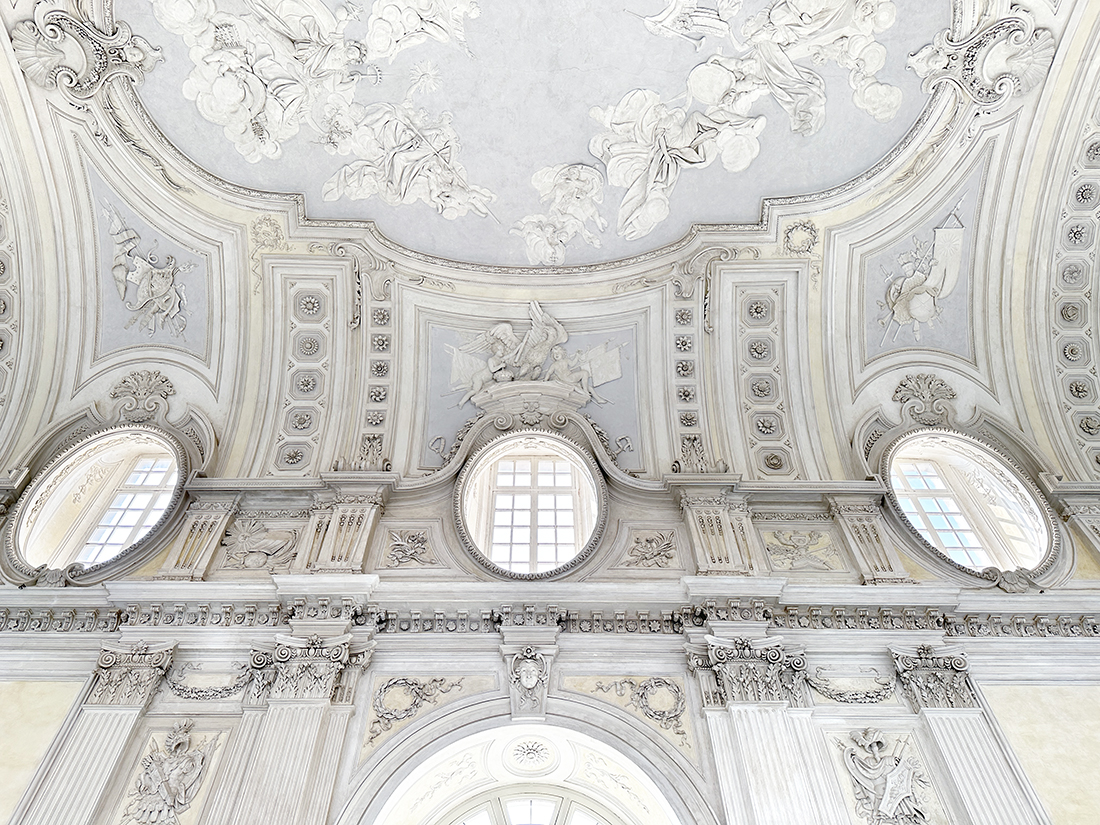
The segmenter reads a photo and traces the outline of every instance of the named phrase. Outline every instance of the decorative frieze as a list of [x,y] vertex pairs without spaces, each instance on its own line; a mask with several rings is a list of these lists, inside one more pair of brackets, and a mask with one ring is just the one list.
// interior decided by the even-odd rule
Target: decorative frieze
[[972,708],[977,706],[969,681],[967,660],[962,647],[947,646],[937,649],[929,645],[922,645],[914,648],[894,647],[890,648],[905,695],[917,710],[928,708]]
[[97,660],[93,684],[86,701],[87,705],[117,705],[143,707],[157,690],[171,663],[175,648],[174,644],[151,647],[143,641],[129,647],[110,643],[104,645]]
[[453,610],[397,610],[374,604],[358,605],[347,599],[318,597],[308,600],[230,603],[192,602],[149,602],[128,604],[125,608],[109,607],[60,609],[0,607],[0,632],[113,632],[123,627],[199,627],[232,630],[243,628],[287,628],[292,618],[345,619],[354,627],[368,627],[382,634],[429,633],[496,633],[506,626],[556,626],[564,633],[681,635],[686,628],[702,627],[709,620],[765,623],[774,629],[817,630],[935,630],[949,637],[1061,638],[1100,637],[1100,613],[1064,613],[1008,612],[956,613],[926,606],[883,607],[875,605],[781,604],[763,599],[711,601],[672,608],[575,610],[557,607],[528,605],[517,611],[510,605]]

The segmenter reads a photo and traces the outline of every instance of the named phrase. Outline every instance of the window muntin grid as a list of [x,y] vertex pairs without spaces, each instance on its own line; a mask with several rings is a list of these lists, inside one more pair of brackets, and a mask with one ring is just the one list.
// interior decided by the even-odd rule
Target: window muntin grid
[[[926,540],[938,547],[952,560],[967,567],[985,568],[991,565],[992,560],[955,498],[949,492],[935,465],[930,462],[898,462],[899,473],[895,473],[893,478],[896,495],[906,517]],[[902,490],[908,490],[911,495],[904,495]]]
[[574,474],[575,470],[568,461],[551,456],[504,457],[496,463],[493,502],[491,543],[489,557],[494,564],[516,573],[547,572],[561,566],[576,556],[582,548],[576,527],[579,504]]
[[87,564],[95,564],[115,556],[125,548],[138,541],[157,523],[169,505],[177,477],[173,459],[142,456],[135,461],[125,481],[119,485],[114,496],[92,530],[75,560]]
[[499,438],[479,451],[460,475],[454,492],[458,533],[475,558],[493,571],[517,577],[543,577],[567,570],[590,552],[603,526],[600,513],[605,492],[594,462],[571,442],[553,434],[520,433]]
[[42,567],[64,570],[74,563],[95,568],[124,553],[147,536],[179,498],[179,482],[186,457],[177,444],[151,428],[140,426],[118,427],[92,435],[55,458],[29,486],[17,506],[9,539],[18,561],[31,569]]
[[480,804],[472,811],[468,810],[452,825],[611,825],[615,821],[599,815],[589,807],[587,802],[555,795],[525,794],[521,796],[498,796]]
[[1035,497],[996,456],[963,438],[936,433],[915,437],[893,452],[890,464],[890,477],[895,498],[906,519],[926,541],[957,564],[978,571],[991,567],[1006,570],[1035,567],[1046,553],[1050,542],[1050,533]]

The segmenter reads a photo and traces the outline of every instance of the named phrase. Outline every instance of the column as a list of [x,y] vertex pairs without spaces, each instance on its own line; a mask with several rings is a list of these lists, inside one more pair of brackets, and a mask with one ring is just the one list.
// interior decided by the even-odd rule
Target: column
[[234,825],[288,825],[324,821],[330,803],[339,755],[339,743],[333,744],[333,736],[342,740],[348,712],[342,708],[334,722],[329,706],[334,697],[348,705],[354,692],[354,679],[368,661],[371,644],[352,646],[350,633],[331,638],[277,636],[273,651],[254,650],[252,661],[259,695],[266,689],[267,709],[254,735],[255,747],[237,798]]
[[805,679],[805,664],[801,649],[785,648],[780,638],[726,640],[707,635],[704,641],[687,644],[689,666],[701,683],[712,740],[727,821],[774,825],[808,821],[820,825],[851,825],[819,735],[812,723]]
[[969,676],[965,652],[960,646],[890,647],[905,696],[926,724],[949,771],[955,787],[974,825],[1048,825],[1049,820],[1026,784],[1026,779],[1015,770],[995,734],[990,721],[978,703]]
[[11,819],[12,825],[89,825],[97,805],[146,707],[171,663],[175,644],[153,648],[140,643],[132,647],[108,644],[102,648],[86,697],[75,718],[63,731],[43,760],[27,794]]

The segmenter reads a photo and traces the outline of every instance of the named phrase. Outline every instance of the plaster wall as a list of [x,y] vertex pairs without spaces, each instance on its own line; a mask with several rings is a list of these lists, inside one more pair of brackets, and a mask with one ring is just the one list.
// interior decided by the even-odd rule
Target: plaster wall
[[0,686],[0,821],[7,821],[35,772],[53,738],[59,729],[83,683],[72,681],[1,681]]
[[1055,825],[1081,825],[1095,820],[1100,807],[1100,786],[1096,781],[1096,766],[1100,759],[1100,685],[997,685],[983,687],[983,693],[1009,743]]

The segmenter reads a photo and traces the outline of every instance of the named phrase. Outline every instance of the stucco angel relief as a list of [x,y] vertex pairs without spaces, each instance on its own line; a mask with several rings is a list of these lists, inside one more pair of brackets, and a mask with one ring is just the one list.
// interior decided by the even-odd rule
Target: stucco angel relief
[[661,36],[685,38],[699,48],[707,37],[717,38],[719,47],[732,48],[736,56],[717,53],[693,69],[687,79],[688,104],[701,103],[703,111],[668,107],[654,91],[637,89],[626,94],[616,105],[590,110],[604,129],[590,140],[590,152],[605,163],[608,183],[625,188],[616,231],[630,241],[647,235],[670,213],[669,200],[682,169],[707,167],[718,157],[728,172],[743,172],[760,152],[759,137],[767,122],[762,115],[752,116],[753,103],[768,94],[787,112],[793,133],[809,136],[819,132],[825,121],[826,88],[823,78],[799,60],[819,64],[830,60],[848,69],[854,104],[881,122],[894,118],[901,103],[901,90],[878,81],[875,75],[885,64],[886,50],[874,37],[892,25],[897,11],[890,0],[777,0],[742,23],[739,40],[735,33],[735,19],[741,11],[741,3],[723,0],[707,5],[699,0],[670,0],[664,12],[643,19],[648,29]]
[[400,104],[380,102],[351,108],[346,130],[326,145],[330,152],[351,153],[360,159],[344,166],[323,185],[322,194],[327,201],[341,198],[364,199],[377,195],[391,207],[423,201],[449,220],[471,213],[481,216],[491,215],[488,204],[496,197],[489,190],[470,184],[464,168],[455,158],[460,142],[448,112],[434,117],[414,104],[417,94],[435,89],[438,79],[435,68],[427,62],[414,65],[409,90]]
[[493,384],[521,381],[554,381],[577,388],[592,402],[607,403],[595,393],[594,387],[622,377],[620,347],[605,343],[568,353],[564,346],[570,336],[563,326],[536,302],[531,302],[528,308],[532,326],[522,337],[516,333],[511,323],[501,322],[469,340],[461,347],[448,349],[452,357],[451,382],[454,391],[466,391],[457,406],[463,406]]
[[682,169],[688,167],[703,168],[719,157],[727,171],[742,172],[759,153],[758,137],[766,122],[763,116],[745,117],[721,106],[710,107],[703,113],[668,107],[654,91],[637,89],[626,94],[618,104],[605,109],[593,108],[590,114],[606,128],[590,140],[590,151],[605,162],[609,184],[627,188],[620,207],[617,232],[630,240],[644,237],[669,215],[669,199]]
[[454,43],[468,56],[473,56],[466,39],[465,30],[465,18],[478,18],[481,9],[475,0],[376,0],[371,9],[366,40],[371,59],[388,59],[392,62],[395,56],[402,51],[432,40],[442,43]]
[[249,162],[281,156],[283,142],[295,136],[304,124],[323,135],[334,112],[351,108],[358,76],[349,68],[363,59],[364,47],[356,41],[343,38],[344,27],[359,14],[356,6],[340,6],[335,12],[309,0],[283,0],[270,6],[261,0],[244,0],[233,14],[218,9],[211,0],[152,0],[154,13],[164,27],[183,38],[195,66],[183,86],[184,95],[195,102],[200,113],[207,121],[223,126],[226,136]]
[[511,232],[523,238],[531,264],[558,265],[564,262],[566,245],[578,234],[589,245],[599,248],[601,241],[586,225],[591,221],[599,233],[607,229],[607,222],[599,213],[599,204],[603,203],[603,174],[595,167],[584,164],[561,164],[541,169],[532,176],[532,184],[539,193],[541,202],[548,204],[548,213],[527,216],[515,224]]

